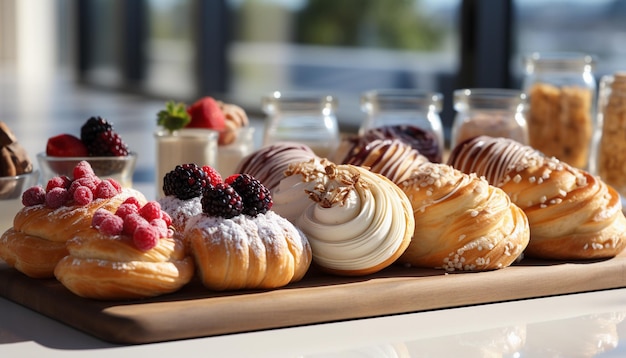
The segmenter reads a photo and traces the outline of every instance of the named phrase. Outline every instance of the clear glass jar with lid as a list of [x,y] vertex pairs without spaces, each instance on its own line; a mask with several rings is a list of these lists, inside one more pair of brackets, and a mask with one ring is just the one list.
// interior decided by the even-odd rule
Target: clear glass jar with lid
[[573,166],[583,169],[589,169],[590,152],[595,124],[596,94],[597,86],[593,73],[595,61],[591,55],[579,53],[534,53],[525,58],[525,76],[523,84],[523,90],[528,96],[528,110],[527,117],[529,136],[529,144],[549,156],[553,156]]
[[366,115],[359,130],[360,134],[375,128],[388,128],[398,126],[410,126],[420,129],[427,135],[433,137],[430,142],[438,147],[429,153],[429,158],[441,158],[444,150],[444,140],[442,122],[439,114],[442,108],[443,95],[437,92],[415,89],[379,89],[366,92],[361,95],[361,109]]
[[503,137],[510,138],[524,144],[528,144],[528,130],[525,116],[526,96],[521,90],[490,88],[478,88],[476,89],[459,89],[454,92],[454,106],[456,113],[451,132],[451,148],[465,140],[480,135],[485,135],[493,137]]
[[307,145],[320,157],[327,157],[338,148],[340,137],[336,114],[337,100],[331,95],[309,92],[297,92],[285,93],[276,91],[262,98],[262,108],[266,116],[263,139],[263,145],[284,141],[296,142]]
[[592,163],[592,173],[599,175],[605,183],[609,184],[619,192],[623,202],[626,197],[626,84],[626,72],[620,72],[613,75],[603,76],[600,82],[598,100],[597,132],[596,132],[594,157],[596,161]]

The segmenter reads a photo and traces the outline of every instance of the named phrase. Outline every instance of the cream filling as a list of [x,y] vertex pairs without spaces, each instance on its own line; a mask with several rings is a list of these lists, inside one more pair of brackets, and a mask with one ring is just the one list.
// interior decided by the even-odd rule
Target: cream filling
[[344,205],[334,205],[329,208],[325,208],[309,199],[310,203],[296,220],[296,224],[306,235],[312,248],[314,260],[324,267],[340,270],[359,270],[373,267],[384,262],[394,255],[401,245],[405,235],[406,225],[404,209],[403,205],[398,205],[398,194],[383,181],[367,170],[361,170],[361,176],[368,184],[368,188],[353,189]]

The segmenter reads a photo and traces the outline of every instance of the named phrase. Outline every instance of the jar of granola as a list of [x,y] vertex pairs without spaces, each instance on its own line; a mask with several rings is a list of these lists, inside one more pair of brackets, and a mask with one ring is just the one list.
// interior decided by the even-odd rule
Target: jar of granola
[[525,116],[526,95],[521,90],[505,89],[486,89],[459,89],[454,92],[454,106],[456,113],[451,132],[451,148],[467,139],[481,135],[485,135],[493,137],[504,137],[512,139],[524,144],[528,144],[528,131]]
[[626,71],[612,75],[603,76],[600,82],[598,102],[598,115],[597,119],[598,127],[597,150],[595,167],[593,172],[598,175],[608,184],[614,187],[622,197],[626,197],[626,82]]
[[553,156],[576,167],[583,169],[589,169],[590,152],[595,123],[596,82],[593,73],[594,59],[590,55],[575,53],[563,53],[545,54],[535,53],[525,59],[525,68],[526,74],[523,85],[523,90],[527,94],[529,106],[527,116],[530,146],[541,151],[548,156]]

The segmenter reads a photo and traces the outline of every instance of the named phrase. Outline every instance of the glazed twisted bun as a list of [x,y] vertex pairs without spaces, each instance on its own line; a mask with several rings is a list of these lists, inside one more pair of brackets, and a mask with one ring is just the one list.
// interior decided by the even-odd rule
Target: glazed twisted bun
[[205,287],[215,290],[262,289],[278,288],[302,279],[310,266],[311,260],[311,248],[304,234],[288,221],[272,211],[255,216],[239,215],[228,219],[221,217],[202,214],[190,218],[185,233],[185,239],[189,244],[191,252],[195,260],[200,278]]
[[170,237],[159,238],[157,246],[146,251],[140,249],[127,237],[116,235],[106,235],[93,228],[66,242],[69,255],[60,260],[54,271],[56,278],[73,293],[81,297],[104,300],[116,300],[152,297],[176,291],[189,282],[194,274],[193,258],[187,256],[183,243]]
[[145,202],[145,197],[137,191],[129,188],[124,188],[113,179],[102,179],[96,176],[88,161],[82,161],[73,168],[72,178],[61,176],[55,177],[48,181],[45,188],[38,186],[30,187],[23,193],[22,200],[24,207],[14,216],[13,226],[0,237],[0,258],[19,271],[32,278],[48,278],[54,275],[54,268],[60,259],[68,253],[64,243],[75,236],[90,229],[92,217],[98,209],[113,213],[118,206],[130,197],[134,197],[139,202]]
[[296,224],[306,235],[312,247],[314,262],[327,272],[342,275],[365,275],[379,271],[395,262],[409,244],[414,228],[414,221],[409,201],[404,193],[392,182],[384,176],[371,172],[365,168],[349,165],[337,165],[324,159],[314,159],[307,162],[292,164],[274,195],[274,210]]
[[408,178],[411,172],[421,164],[430,161],[410,145],[405,142],[398,139],[373,139],[373,140],[358,146],[352,146],[349,151],[342,153],[338,150],[331,161],[340,164],[348,164],[358,166],[366,167],[371,171],[383,175],[396,184]]
[[246,173],[252,175],[260,181],[272,192],[277,188],[286,171],[291,163],[297,163],[318,157],[311,148],[303,144],[292,142],[279,142],[265,146],[250,154],[241,160],[234,173]]
[[529,256],[551,259],[588,259],[613,257],[623,250],[626,244],[626,219],[623,213],[618,193],[599,178],[551,157],[546,156],[533,148],[509,139],[480,136],[461,143],[452,150],[448,163],[465,173],[475,173],[486,178],[490,183],[503,189],[511,198],[527,215],[531,231],[531,239],[525,253]]
[[398,185],[406,193],[411,203],[415,219],[415,231],[409,247],[398,261],[414,266],[440,268],[450,271],[480,271],[504,268],[513,263],[522,253],[528,244],[530,235],[528,221],[522,210],[513,203],[504,191],[489,184],[474,174],[465,174],[445,164],[437,163],[425,163],[414,172],[411,178]]

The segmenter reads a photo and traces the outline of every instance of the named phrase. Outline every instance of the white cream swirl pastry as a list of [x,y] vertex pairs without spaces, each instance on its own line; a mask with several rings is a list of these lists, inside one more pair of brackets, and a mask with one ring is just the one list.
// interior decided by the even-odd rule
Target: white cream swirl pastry
[[409,244],[414,228],[414,220],[410,204],[405,194],[392,182],[384,176],[371,172],[365,168],[349,165],[337,165],[324,159],[314,159],[309,161],[291,165],[274,196],[273,210],[291,220],[305,233],[311,245],[314,263],[328,272],[341,275],[366,275],[379,271],[395,262]]

